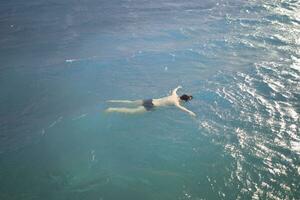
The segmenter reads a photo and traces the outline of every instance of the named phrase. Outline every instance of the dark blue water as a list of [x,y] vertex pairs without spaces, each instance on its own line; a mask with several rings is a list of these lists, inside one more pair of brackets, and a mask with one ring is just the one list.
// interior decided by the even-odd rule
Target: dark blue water
[[[100,1],[92,0],[70,1],[41,0],[37,1],[3,0],[0,5],[0,199],[100,200],[131,199],[157,200],[244,199],[300,199],[300,14],[300,2],[291,0],[273,1],[245,1],[235,0],[205,1],[155,0],[151,1],[123,0]],[[172,107],[140,115],[110,114],[103,112],[109,105],[105,100],[114,99],[141,99],[165,96],[178,85],[184,86],[179,92],[193,93],[194,99],[186,106],[198,115],[195,119]]]

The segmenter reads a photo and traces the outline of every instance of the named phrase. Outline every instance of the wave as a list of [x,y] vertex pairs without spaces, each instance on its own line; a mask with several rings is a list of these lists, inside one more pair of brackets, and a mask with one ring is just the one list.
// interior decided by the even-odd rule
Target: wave
[[[242,199],[249,195],[254,199],[258,199],[265,195],[268,198],[273,199],[292,198],[291,194],[296,193],[297,189],[297,179],[282,179],[282,177],[299,177],[299,162],[300,146],[299,125],[300,113],[297,109],[300,89],[298,86],[300,79],[300,73],[282,65],[271,62],[263,62],[256,65],[250,72],[246,73],[238,72],[232,75],[229,75],[221,72],[210,81],[206,87],[211,89],[204,89],[203,93],[200,97],[201,101],[209,105],[204,113],[213,113],[208,117],[203,117],[199,123],[199,128],[203,134],[210,138],[216,145],[222,145],[227,153],[234,159],[236,164],[232,167],[231,178],[227,179],[228,184],[235,181],[236,187],[241,189],[237,197]],[[222,80],[227,79],[234,80],[229,84]],[[211,98],[208,100],[204,98],[209,94]],[[293,74],[293,79],[290,78],[290,74]]]

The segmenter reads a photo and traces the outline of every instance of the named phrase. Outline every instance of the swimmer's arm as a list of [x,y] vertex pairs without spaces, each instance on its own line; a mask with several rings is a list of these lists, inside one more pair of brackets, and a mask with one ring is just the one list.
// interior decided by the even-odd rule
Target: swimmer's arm
[[184,111],[190,114],[190,115],[195,117],[197,115],[195,113],[187,109],[179,104],[176,104],[177,107],[183,111]]
[[178,89],[182,88],[182,86],[179,86],[172,91],[172,95],[176,94]]

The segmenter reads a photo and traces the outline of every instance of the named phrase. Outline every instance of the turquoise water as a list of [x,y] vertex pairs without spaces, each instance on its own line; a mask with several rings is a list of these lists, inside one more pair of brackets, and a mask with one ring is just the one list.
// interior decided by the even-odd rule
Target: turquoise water
[[[0,3],[0,93],[0,199],[90,200],[141,199],[145,200],[256,199],[300,199],[300,83],[300,5],[298,1],[242,1],[238,0],[202,1],[156,0],[150,1],[124,0],[100,1],[92,0],[78,1],[32,0],[24,2],[19,0],[5,1]],[[109,105],[105,100],[114,99],[141,99],[165,96],[178,85],[184,86],[179,92],[191,93],[195,98],[185,106],[197,114],[195,119],[172,107],[158,110],[140,115],[108,114],[103,112]]]

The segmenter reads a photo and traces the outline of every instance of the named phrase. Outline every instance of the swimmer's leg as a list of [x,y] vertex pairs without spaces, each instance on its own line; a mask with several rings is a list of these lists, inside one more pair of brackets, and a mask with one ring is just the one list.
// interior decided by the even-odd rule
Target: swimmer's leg
[[124,103],[129,104],[142,105],[143,101],[144,100],[132,100],[134,101],[128,100],[109,100],[106,102],[115,103]]
[[106,112],[115,112],[124,113],[133,114],[142,113],[148,111],[142,106],[140,106],[136,108],[113,108],[113,107],[106,109]]

